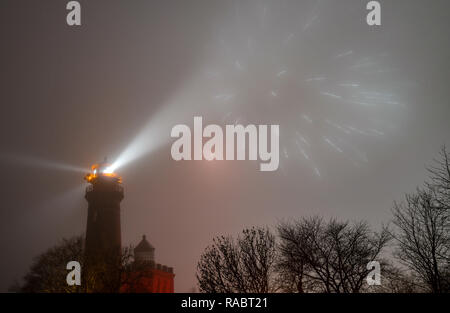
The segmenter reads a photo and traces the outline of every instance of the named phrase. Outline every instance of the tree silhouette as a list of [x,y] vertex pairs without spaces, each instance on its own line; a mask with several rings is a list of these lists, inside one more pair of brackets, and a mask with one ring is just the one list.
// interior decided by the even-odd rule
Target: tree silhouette
[[447,151],[445,146],[443,146],[439,154],[439,158],[434,162],[435,164],[427,168],[430,175],[431,182],[427,182],[426,185],[429,190],[432,191],[439,208],[448,211],[450,210],[450,153]]
[[428,168],[430,174],[431,182],[426,182],[424,188],[417,188],[415,193],[405,195],[404,201],[395,204],[392,210],[393,216],[393,222],[396,227],[394,234],[397,244],[396,257],[414,273],[419,276],[428,290],[434,293],[448,292],[450,288],[450,212],[449,208],[450,200],[450,172],[449,155],[444,146],[440,153],[440,158],[435,161],[435,165]]
[[[76,236],[69,239],[63,239],[61,242],[35,258],[21,285],[17,283],[12,286],[11,291],[17,292],[36,293],[90,293],[94,292],[113,293],[119,292],[122,286],[127,286],[125,292],[136,292],[140,287],[141,279],[150,275],[147,264],[142,264],[138,262],[134,262],[133,250],[132,246],[123,248],[119,262],[109,263],[111,264],[99,263],[91,267],[89,271],[85,270],[84,241],[84,236]],[[80,286],[69,286],[66,281],[66,277],[69,272],[66,268],[68,261],[78,261],[81,266],[81,275],[82,277]],[[104,258],[113,260],[115,258]]]
[[244,229],[241,234],[237,239],[222,236],[214,238],[212,245],[206,248],[197,266],[197,278],[200,291],[212,293],[260,293],[275,292],[277,288],[274,275],[276,258],[276,251],[275,236],[266,228],[253,228],[249,229]]
[[24,283],[20,288],[16,288],[21,292],[32,293],[66,293],[81,292],[80,286],[68,286],[66,280],[66,276],[68,273],[66,266],[69,261],[79,261],[82,269],[83,267],[83,248],[84,238],[81,236],[77,236],[70,239],[64,239],[58,244],[35,258],[28,272],[24,277]]
[[321,218],[316,216],[311,218],[304,218],[292,223],[285,223],[278,226],[278,231],[280,238],[280,261],[278,266],[288,291],[306,292],[349,293],[355,293],[360,292],[370,271],[366,266],[370,261],[379,261],[382,267],[385,262],[381,257],[381,252],[386,245],[390,237],[385,227],[380,233],[372,233],[366,222],[352,223],[333,220],[326,222]]
[[395,254],[398,259],[410,269],[419,275],[430,290],[435,293],[439,293],[448,290],[449,276],[449,267],[448,260],[449,250],[448,245],[449,235],[447,230],[448,214],[443,210],[435,207],[436,203],[433,193],[428,190],[417,189],[416,194],[409,194],[405,196],[405,201],[401,203],[395,203],[393,210],[394,219],[393,220],[396,230],[394,234],[398,247]]

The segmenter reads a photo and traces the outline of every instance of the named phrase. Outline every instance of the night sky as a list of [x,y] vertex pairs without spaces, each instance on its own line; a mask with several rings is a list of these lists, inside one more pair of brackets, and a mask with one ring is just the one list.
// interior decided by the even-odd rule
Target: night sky
[[[122,203],[122,243],[136,245],[144,233],[155,248],[156,261],[175,268],[175,292],[189,292],[196,285],[195,268],[203,249],[219,234],[236,234],[245,227],[267,225],[272,227],[281,221],[315,214],[343,219],[366,220],[376,229],[390,220],[393,201],[400,200],[405,192],[411,192],[426,179],[426,165],[431,163],[444,143],[450,146],[450,61],[450,1],[381,1],[381,26],[371,27],[366,24],[366,1],[206,1],[82,1],[82,26],[70,27],[66,24],[66,1],[4,1],[0,3],[0,141],[1,204],[0,215],[0,291],[6,291],[15,279],[20,280],[34,257],[61,240],[85,232],[87,213],[83,177],[89,166],[107,157],[110,162],[120,162],[116,172],[124,178],[125,198]],[[202,116],[205,124],[280,124],[280,168],[274,172],[259,172],[259,161],[172,161],[170,129],[177,124],[193,125],[193,116]]]

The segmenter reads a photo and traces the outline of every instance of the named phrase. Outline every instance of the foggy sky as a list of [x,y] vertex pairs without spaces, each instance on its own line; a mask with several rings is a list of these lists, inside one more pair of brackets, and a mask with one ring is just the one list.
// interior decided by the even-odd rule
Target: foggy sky
[[[366,1],[82,1],[82,27],[66,26],[66,1],[13,1],[0,2],[1,69],[0,154],[1,190],[0,231],[0,290],[5,291],[15,279],[20,280],[34,257],[61,240],[85,232],[88,205],[84,198],[83,169],[107,157],[112,162],[127,150],[140,155],[116,171],[124,180],[125,198],[122,203],[122,243],[137,245],[143,233],[155,247],[156,261],[175,268],[175,292],[188,292],[195,286],[195,268],[201,252],[217,235],[236,234],[245,227],[264,225],[273,226],[283,220],[316,214],[344,219],[367,220],[376,228],[389,221],[393,201],[412,191],[426,179],[426,167],[437,155],[442,144],[450,145],[449,60],[450,4],[446,1],[382,1],[382,25],[373,29],[366,24]],[[203,116],[204,124],[280,124],[280,168],[275,172],[259,172],[259,161],[172,161],[170,154],[170,128],[181,123],[193,127],[193,116]]]

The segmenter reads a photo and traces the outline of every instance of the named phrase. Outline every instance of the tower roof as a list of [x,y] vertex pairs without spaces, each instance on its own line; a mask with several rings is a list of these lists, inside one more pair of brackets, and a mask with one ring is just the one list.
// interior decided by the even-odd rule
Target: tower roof
[[134,251],[137,252],[147,252],[155,250],[155,248],[146,240],[146,236],[144,234],[141,241],[135,248]]

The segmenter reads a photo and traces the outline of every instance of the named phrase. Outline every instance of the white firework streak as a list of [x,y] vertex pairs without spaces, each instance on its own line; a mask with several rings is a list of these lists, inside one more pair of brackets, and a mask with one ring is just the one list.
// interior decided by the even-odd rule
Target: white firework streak
[[341,96],[328,92],[321,92],[322,95],[324,95],[334,98],[339,99],[343,98]]
[[346,134],[350,134],[351,132],[347,129],[333,122],[332,122],[328,119],[326,119],[325,122],[330,125],[342,131]]
[[340,54],[335,57],[336,58],[340,58],[353,54],[353,51],[351,50]]
[[227,101],[233,98],[234,95],[232,94],[219,94],[221,95],[217,95],[213,98],[220,100]]
[[310,122],[310,124],[314,122],[312,120],[308,115],[304,114],[302,115],[303,119],[305,119],[309,124]]
[[341,149],[334,143],[328,138],[324,136],[325,137],[323,137],[326,143],[327,143],[338,152],[341,153],[343,153],[342,149]]
[[[287,137],[280,138],[280,142],[290,142],[294,145],[284,146],[281,152],[285,159],[289,159],[290,164],[297,154],[302,161],[307,163],[318,177],[322,176],[314,156],[321,140],[337,153],[342,154],[355,165],[368,163],[368,156],[349,141],[360,142],[357,136],[367,136],[376,137],[385,136],[387,125],[396,125],[386,117],[385,109],[397,109],[401,106],[393,89],[388,86],[384,87],[385,75],[389,75],[390,71],[380,68],[379,56],[368,56],[360,55],[350,47],[337,54],[330,54],[329,59],[315,58],[315,54],[304,54],[297,52],[304,48],[302,41],[306,36],[314,35],[314,25],[318,23],[320,13],[315,8],[311,18],[299,20],[297,28],[287,28],[284,36],[276,35],[266,31],[273,22],[271,18],[278,14],[270,14],[270,4],[263,7],[259,16],[265,27],[244,29],[239,27],[240,22],[230,26],[228,36],[219,39],[219,47],[226,56],[222,63],[223,68],[218,75],[210,75],[211,82],[217,81],[218,89],[222,84],[222,92],[215,92],[214,98],[223,102],[226,119],[238,124],[243,117],[256,124],[259,114],[265,117],[272,116]],[[372,72],[383,73],[369,80],[365,79],[368,69]],[[266,99],[270,105],[276,99],[278,106],[262,105],[260,99]],[[288,113],[283,107],[290,100],[298,105],[290,105]],[[245,104],[242,111],[236,106],[227,110],[228,105]],[[250,22],[238,14],[239,21],[244,24]],[[298,56],[292,64],[287,56]],[[337,137],[336,131],[345,137],[345,141]],[[304,104],[302,96],[305,94],[309,96]],[[254,94],[248,90],[256,90],[261,94]],[[354,125],[365,125],[363,130]],[[312,65],[305,68],[298,64]],[[334,70],[325,72],[323,68]],[[322,71],[315,71],[316,66]],[[382,121],[374,124],[375,120]],[[353,114],[356,109],[358,114]]]
[[321,175],[319,169],[316,167],[314,167],[314,170],[317,176],[320,177],[321,177]]
[[325,77],[311,77],[313,78],[309,78],[304,81],[308,82],[317,81],[322,81],[326,79]]
[[356,83],[341,83],[343,84],[339,84],[339,86],[344,87],[353,87],[357,88],[355,87],[360,87],[360,85]]

